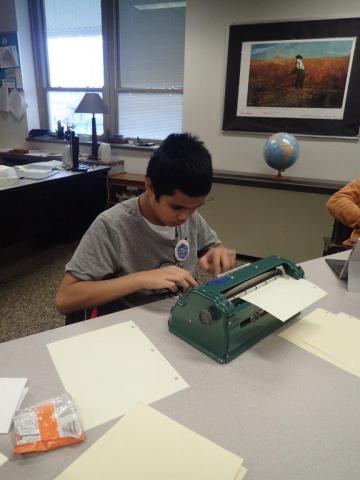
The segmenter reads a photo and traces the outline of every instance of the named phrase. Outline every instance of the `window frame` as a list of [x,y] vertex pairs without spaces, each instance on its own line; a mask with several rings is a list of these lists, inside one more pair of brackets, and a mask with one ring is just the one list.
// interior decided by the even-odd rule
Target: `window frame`
[[[119,0],[101,0],[102,33],[103,41],[103,54],[104,84],[102,88],[90,88],[50,87],[50,80],[48,54],[46,32],[45,9],[43,0],[32,0],[29,10],[32,38],[39,110],[40,128],[49,129],[49,117],[48,92],[99,92],[109,109],[109,114],[104,116],[104,134],[98,138],[109,138],[119,133],[119,117],[118,98],[121,93],[136,94],[142,93],[149,94],[178,94],[183,95],[184,87],[158,88],[144,88],[122,87],[121,82],[121,59],[119,55]],[[142,140],[158,142],[161,139],[147,138]]]

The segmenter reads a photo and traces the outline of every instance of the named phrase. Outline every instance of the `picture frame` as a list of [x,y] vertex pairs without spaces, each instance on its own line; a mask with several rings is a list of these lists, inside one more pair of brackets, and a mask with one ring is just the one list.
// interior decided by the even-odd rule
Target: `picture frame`
[[285,132],[296,134],[320,136],[349,137],[353,138],[359,136],[360,111],[360,18],[345,18],[340,19],[296,21],[235,25],[230,26],[225,91],[223,123],[223,131],[264,133]]

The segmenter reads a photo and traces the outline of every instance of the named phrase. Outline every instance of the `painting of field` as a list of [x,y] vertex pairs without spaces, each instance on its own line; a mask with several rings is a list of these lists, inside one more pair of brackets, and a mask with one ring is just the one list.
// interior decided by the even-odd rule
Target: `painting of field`
[[[314,42],[315,46],[308,43],[303,45],[296,45],[296,49],[292,43],[288,49],[284,44],[274,49],[274,45],[253,50],[255,54],[251,56],[248,82],[247,107],[276,107],[323,108],[342,108],[349,68],[350,56],[349,41],[346,49],[342,48],[341,55],[339,47],[335,55],[331,53],[334,49],[328,48],[319,48],[319,42]],[[304,69],[301,89],[296,82],[297,77],[294,51],[303,53],[302,58]]]

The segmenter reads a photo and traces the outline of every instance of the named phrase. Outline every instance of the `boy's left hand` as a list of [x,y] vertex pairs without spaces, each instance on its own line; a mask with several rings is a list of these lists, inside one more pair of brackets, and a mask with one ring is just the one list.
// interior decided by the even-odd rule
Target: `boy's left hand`
[[234,265],[236,257],[236,251],[228,248],[220,244],[219,246],[211,248],[208,252],[199,259],[199,264],[202,269],[206,272],[215,275],[215,276],[225,272],[232,268]]

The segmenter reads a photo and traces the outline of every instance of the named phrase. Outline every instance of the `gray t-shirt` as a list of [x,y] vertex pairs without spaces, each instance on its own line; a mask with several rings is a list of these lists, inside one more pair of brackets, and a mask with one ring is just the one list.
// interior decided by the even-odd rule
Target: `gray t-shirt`
[[[166,266],[175,265],[182,267],[194,275],[199,251],[207,247],[221,243],[218,237],[198,212],[194,213],[185,223],[176,228],[176,238],[173,240],[165,238],[150,228],[145,221],[139,209],[138,198],[131,198],[103,212],[96,218],[83,237],[70,262],[66,265],[65,270],[81,280],[99,280],[117,277],[140,271],[150,270]],[[162,290],[142,290],[119,300],[119,309],[144,304],[165,297],[169,292]],[[185,239],[189,244],[189,255],[184,261],[180,262],[175,259],[175,247],[179,240]]]

